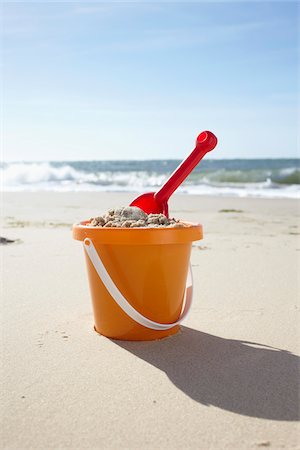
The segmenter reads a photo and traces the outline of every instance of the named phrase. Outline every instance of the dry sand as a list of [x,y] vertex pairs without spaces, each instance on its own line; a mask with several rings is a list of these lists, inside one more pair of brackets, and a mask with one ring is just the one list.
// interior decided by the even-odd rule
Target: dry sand
[[71,223],[91,217],[113,206],[126,205],[133,196],[126,194],[73,193],[6,193],[1,236],[17,242],[1,245],[3,293],[2,332],[3,353],[2,424],[2,449],[192,449],[299,448],[299,322],[299,257],[300,253],[298,203],[292,200],[264,200],[176,196],[170,203],[171,215],[204,224],[204,241],[196,243],[192,252],[195,292],[192,310],[179,335],[157,342],[116,342],[98,335],[94,331],[82,246],[71,238]]

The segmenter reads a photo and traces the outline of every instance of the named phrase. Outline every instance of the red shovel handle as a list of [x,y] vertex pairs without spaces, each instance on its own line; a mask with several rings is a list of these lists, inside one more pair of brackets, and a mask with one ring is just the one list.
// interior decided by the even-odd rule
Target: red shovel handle
[[162,203],[167,202],[169,198],[173,193],[181,184],[186,178],[205,155],[208,152],[212,150],[216,147],[217,143],[217,139],[215,135],[209,131],[203,131],[198,135],[196,142],[196,147],[192,152],[179,166],[171,175],[162,187],[156,192],[155,197],[156,200]]

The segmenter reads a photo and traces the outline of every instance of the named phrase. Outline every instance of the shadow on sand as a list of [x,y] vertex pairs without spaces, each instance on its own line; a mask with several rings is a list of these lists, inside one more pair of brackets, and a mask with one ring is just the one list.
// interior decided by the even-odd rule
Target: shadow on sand
[[186,327],[182,327],[182,331],[174,336],[160,341],[144,342],[112,341],[117,345],[165,372],[174,385],[188,396],[201,404],[214,406],[243,415],[279,421],[296,421],[300,419],[299,396],[299,364],[300,358],[290,352],[255,343],[226,339],[208,334]]

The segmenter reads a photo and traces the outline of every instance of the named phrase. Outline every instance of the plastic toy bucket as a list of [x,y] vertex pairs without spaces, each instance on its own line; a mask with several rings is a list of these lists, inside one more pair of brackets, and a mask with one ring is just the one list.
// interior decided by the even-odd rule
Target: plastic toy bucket
[[106,228],[86,226],[88,221],[73,225],[73,238],[82,241],[84,246],[91,294],[94,312],[95,330],[106,337],[124,340],[150,340],[159,339],[176,333],[179,329],[179,324],[186,315],[190,306],[192,294],[192,284],[187,279],[192,242],[202,239],[202,226],[194,224],[181,228]]

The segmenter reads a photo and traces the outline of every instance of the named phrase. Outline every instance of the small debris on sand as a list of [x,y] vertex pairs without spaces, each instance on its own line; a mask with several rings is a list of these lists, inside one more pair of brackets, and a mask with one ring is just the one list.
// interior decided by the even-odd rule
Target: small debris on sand
[[8,239],[4,237],[0,237],[0,244],[7,245],[5,244],[10,244],[16,242],[15,240]]
[[242,213],[245,211],[238,209],[223,209],[219,210],[219,213]]

